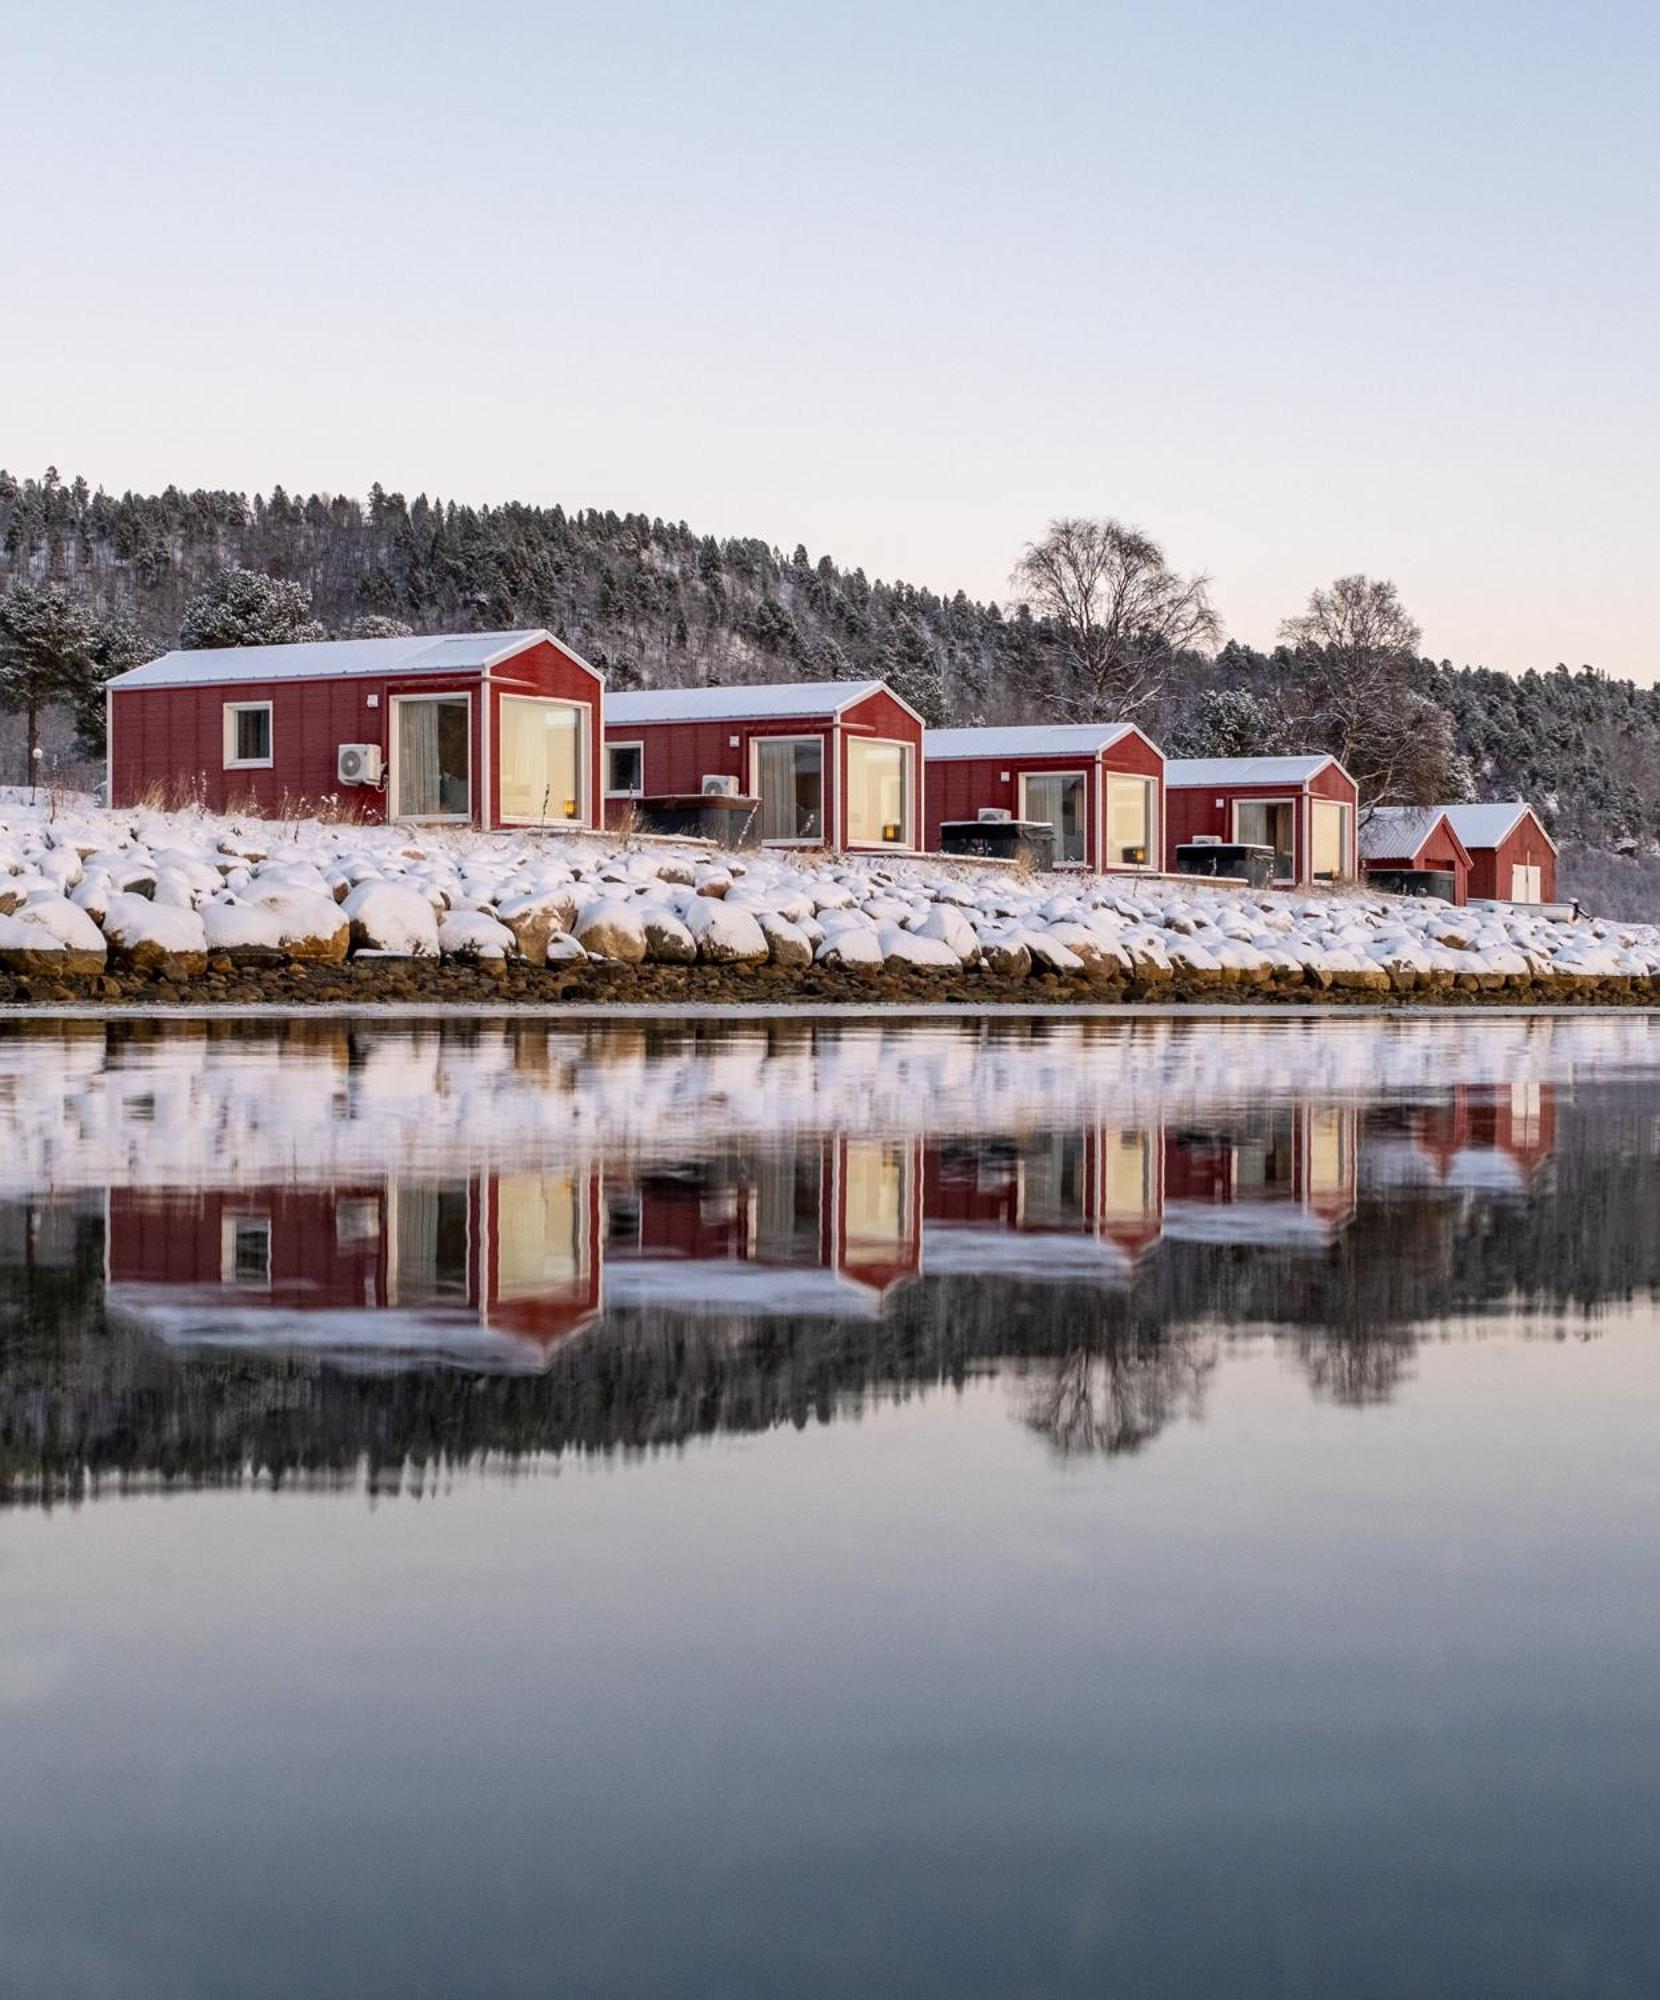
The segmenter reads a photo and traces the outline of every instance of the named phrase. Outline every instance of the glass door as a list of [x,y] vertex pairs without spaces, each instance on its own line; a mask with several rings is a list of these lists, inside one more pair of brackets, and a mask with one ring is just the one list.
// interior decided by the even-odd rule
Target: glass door
[[822,738],[762,738],[756,742],[756,778],[761,807],[761,835],[762,841],[820,845],[825,839]]
[[1236,804],[1234,811],[1234,840],[1242,844],[1271,847],[1274,853],[1274,876],[1280,880],[1292,880],[1295,873],[1294,803],[1288,801],[1246,801]]
[[471,702],[467,695],[394,698],[395,715],[392,813],[394,818],[430,820],[469,819],[472,815],[471,778]]
[[1027,773],[1022,778],[1021,819],[1050,825],[1053,832],[1052,857],[1055,865],[1083,865],[1087,860],[1087,785],[1084,773]]

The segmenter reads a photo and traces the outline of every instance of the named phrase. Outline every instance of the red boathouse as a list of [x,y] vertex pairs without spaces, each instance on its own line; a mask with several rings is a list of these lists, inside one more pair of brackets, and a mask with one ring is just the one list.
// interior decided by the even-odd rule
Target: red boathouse
[[606,800],[613,817],[627,811],[631,799],[700,794],[715,780],[760,801],[761,840],[769,844],[849,850],[917,849],[922,821],[922,718],[881,680],[648,690],[611,694],[606,705]]
[[1452,877],[1452,902],[1459,905],[1466,903],[1471,856],[1452,824],[1447,807],[1438,806],[1416,807],[1377,807],[1366,818],[1360,829],[1360,861],[1368,877],[1394,877],[1431,871]]
[[1358,791],[1355,781],[1334,757],[1315,755],[1170,760],[1165,766],[1166,866],[1175,869],[1177,848],[1206,835],[1227,842],[1271,847],[1275,854],[1275,881],[1298,886],[1354,878],[1358,869],[1357,841]]
[[1494,900],[1528,904],[1553,903],[1557,900],[1557,848],[1532,807],[1520,801],[1452,805],[1445,812],[1470,854],[1469,897],[1479,900]]
[[1048,823],[1053,828],[1055,865],[1096,871],[1156,870],[1161,866],[1165,759],[1160,749],[1131,723],[927,730],[923,740],[927,777],[927,845],[939,849],[942,822],[975,820],[982,808],[1004,809],[1016,820]]
[[108,684],[108,792],[111,805],[128,807],[152,795],[167,803],[199,798],[208,809],[282,816],[330,799],[359,818],[494,826],[598,826],[604,685],[598,671],[543,629],[172,652],[115,677]]

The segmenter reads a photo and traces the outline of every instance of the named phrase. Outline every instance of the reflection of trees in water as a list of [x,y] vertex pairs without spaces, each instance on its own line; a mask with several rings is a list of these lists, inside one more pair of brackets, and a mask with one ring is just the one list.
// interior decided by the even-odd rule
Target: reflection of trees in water
[[[1568,1316],[1589,1327],[1598,1313],[1660,1286],[1656,1089],[1645,1083],[1582,1090],[1560,1122],[1553,1158],[1522,1196],[1428,1185],[1368,1186],[1363,1143],[1358,1212],[1326,1245],[1298,1249],[1164,1240],[1122,1288],[980,1276],[925,1276],[892,1292],[881,1318],[835,1320],[728,1314],[694,1318],[657,1306],[617,1313],[553,1350],[543,1374],[494,1377],[435,1367],[358,1373],[311,1356],[179,1353],[104,1311],[102,1207],[96,1198],[0,1206],[0,1492],[52,1499],[134,1482],[428,1482],[451,1466],[544,1454],[648,1451],[702,1436],[856,1417],[866,1405],[1008,1369],[1020,1418],[1063,1453],[1134,1451],[1201,1407],[1226,1329],[1269,1329],[1289,1344],[1315,1394],[1355,1405],[1385,1401],[1411,1366],[1422,1328],[1499,1311],[1531,1311],[1546,1331]],[[1401,1124],[1396,1112],[1370,1114],[1367,1127],[1379,1143]]]
[[1019,1375],[1021,1415],[1027,1426],[1064,1456],[1131,1453],[1158,1436],[1172,1421],[1202,1417],[1204,1390],[1218,1360],[1218,1340],[1182,1334],[1153,1343],[1084,1343],[1051,1360],[1034,1363]]

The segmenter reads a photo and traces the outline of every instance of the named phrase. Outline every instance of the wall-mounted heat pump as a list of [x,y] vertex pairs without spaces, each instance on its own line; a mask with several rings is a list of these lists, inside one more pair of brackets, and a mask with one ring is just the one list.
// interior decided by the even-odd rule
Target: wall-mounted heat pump
[[738,795],[738,780],[734,777],[723,774],[705,774],[701,781],[701,793],[706,796],[723,796],[734,797]]
[[348,785],[378,784],[382,776],[382,750],[379,744],[356,743],[339,745],[337,756],[337,774],[339,782]]
[[1000,807],[980,807],[977,812],[977,821],[985,823],[1006,822],[1012,819],[1011,810]]

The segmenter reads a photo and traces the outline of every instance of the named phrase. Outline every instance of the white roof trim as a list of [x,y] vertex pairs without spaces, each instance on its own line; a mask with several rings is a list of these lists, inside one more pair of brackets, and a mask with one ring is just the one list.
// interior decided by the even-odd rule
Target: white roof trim
[[1172,759],[1166,763],[1166,784],[1169,789],[1232,785],[1307,784],[1327,768],[1334,768],[1352,784],[1353,780],[1336,757],[1328,754],[1313,754],[1230,758]]
[[427,674],[489,672],[537,644],[547,642],[602,684],[604,676],[576,651],[543,627],[501,632],[430,634],[360,640],[327,640],[281,645],[176,650],[113,677],[107,685],[114,690],[168,687],[223,687],[268,682],[348,678],[396,679]]
[[923,746],[925,760],[946,761],[980,758],[1062,757],[1079,753],[1098,754],[1133,735],[1157,749],[1133,723],[1121,722],[1096,724],[1023,725],[1001,727],[927,729]]
[[888,694],[920,725],[922,717],[882,679],[854,681],[753,683],[711,687],[642,689],[611,693],[607,702],[607,727],[630,727],[693,721],[743,721],[822,717],[837,718],[850,707],[878,692]]
[[1515,828],[1523,816],[1531,814],[1552,853],[1557,854],[1559,850],[1536,810],[1526,801],[1483,801],[1448,805],[1445,809],[1448,819],[1468,850],[1496,848]]

